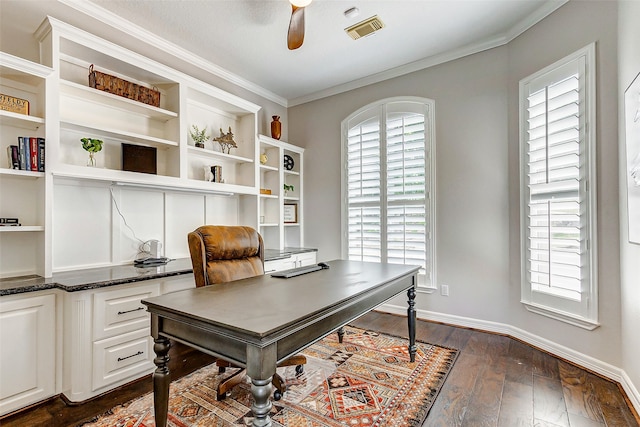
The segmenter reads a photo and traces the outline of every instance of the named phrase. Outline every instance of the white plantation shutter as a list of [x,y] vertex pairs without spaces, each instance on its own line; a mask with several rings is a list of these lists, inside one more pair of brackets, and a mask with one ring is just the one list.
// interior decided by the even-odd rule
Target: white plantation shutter
[[381,170],[380,147],[380,125],[379,118],[375,117],[352,128],[348,131],[347,156],[347,180],[349,205],[348,210],[348,258],[358,260],[380,262],[382,258],[381,249]]
[[348,259],[355,260],[421,265],[421,284],[432,286],[432,237],[433,217],[430,197],[432,182],[429,165],[432,135],[428,106],[423,102],[394,101],[379,103],[364,109],[353,115],[343,123],[346,138],[344,151],[345,169],[345,252]]
[[388,113],[386,125],[387,177],[387,261],[391,263],[421,265],[425,270],[428,259],[427,244],[428,233],[426,218],[426,178],[425,115],[418,113]]
[[592,71],[587,72],[588,54],[582,51],[521,82],[522,128],[523,272],[523,302],[539,308],[543,306],[556,313],[552,316],[585,326],[574,318],[595,321],[597,315],[593,258],[592,230],[595,221],[592,211],[595,196],[590,188],[592,153],[590,109]]

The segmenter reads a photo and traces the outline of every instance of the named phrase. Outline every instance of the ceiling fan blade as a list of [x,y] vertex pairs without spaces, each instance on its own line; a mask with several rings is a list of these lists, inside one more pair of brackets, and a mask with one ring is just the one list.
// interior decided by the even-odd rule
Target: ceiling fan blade
[[288,32],[287,42],[289,50],[293,50],[299,48],[303,44],[304,38],[305,27],[304,12],[305,7],[298,7],[292,4],[292,13],[289,27]]

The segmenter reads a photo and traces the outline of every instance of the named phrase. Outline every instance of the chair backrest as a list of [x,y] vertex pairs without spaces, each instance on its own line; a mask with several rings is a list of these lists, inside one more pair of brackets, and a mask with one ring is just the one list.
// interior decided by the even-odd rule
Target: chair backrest
[[244,226],[226,226],[206,225],[198,228],[188,234],[188,240],[195,280],[197,287],[236,280],[264,274],[264,251],[263,240],[259,233],[253,228]]

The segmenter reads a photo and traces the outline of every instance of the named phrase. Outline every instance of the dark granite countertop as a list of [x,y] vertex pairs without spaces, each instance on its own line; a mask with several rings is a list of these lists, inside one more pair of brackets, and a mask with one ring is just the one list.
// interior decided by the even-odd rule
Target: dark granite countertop
[[[145,280],[156,279],[192,273],[192,267],[190,258],[174,259],[165,265],[141,268],[130,265],[103,267],[56,273],[50,279],[35,275],[0,279],[0,296],[24,293],[52,289],[59,289],[69,292],[73,292],[136,282]],[[287,258],[293,254],[306,252],[317,251],[317,249],[305,248],[286,248],[282,250],[265,249],[265,261]]]

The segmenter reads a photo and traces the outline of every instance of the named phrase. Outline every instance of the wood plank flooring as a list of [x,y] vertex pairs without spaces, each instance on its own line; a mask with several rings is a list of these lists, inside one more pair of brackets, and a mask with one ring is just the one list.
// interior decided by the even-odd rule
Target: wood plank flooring
[[[596,427],[600,426],[631,427],[640,426],[618,385],[511,338],[447,325],[418,321],[416,338],[422,341],[460,349],[460,354],[423,426],[500,427]],[[93,418],[114,406],[152,390],[151,380],[147,377],[78,406],[69,406],[59,397],[0,420],[1,427],[64,427],[80,425],[84,420]],[[171,350],[170,369],[175,379],[212,362],[213,358],[176,343]],[[407,336],[406,318],[377,312],[372,312],[353,322],[354,326],[402,336]]]

